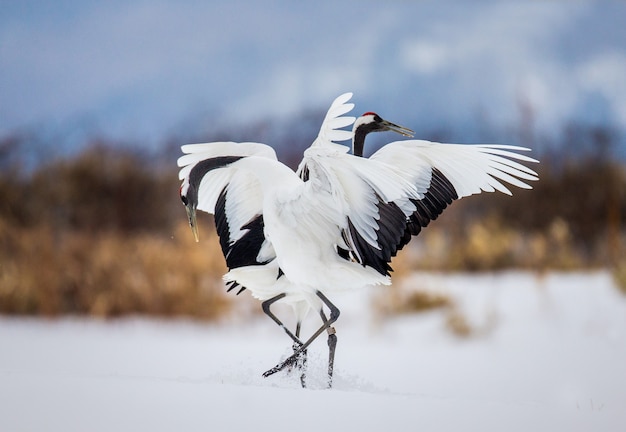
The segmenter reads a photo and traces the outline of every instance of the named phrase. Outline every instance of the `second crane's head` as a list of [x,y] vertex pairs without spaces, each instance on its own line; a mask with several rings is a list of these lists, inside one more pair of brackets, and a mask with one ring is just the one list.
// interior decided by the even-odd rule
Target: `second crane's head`
[[393,123],[383,119],[377,114],[373,112],[367,112],[361,116],[354,122],[353,129],[353,154],[357,156],[362,156],[365,138],[370,132],[377,132],[392,131],[407,137],[413,137],[414,131],[405,127]]
[[196,216],[196,209],[198,202],[197,189],[192,185],[191,185],[188,178],[186,178],[181,186],[179,191],[181,199],[185,207],[187,214],[190,226],[192,230],[194,238],[197,243],[199,240],[198,230]]

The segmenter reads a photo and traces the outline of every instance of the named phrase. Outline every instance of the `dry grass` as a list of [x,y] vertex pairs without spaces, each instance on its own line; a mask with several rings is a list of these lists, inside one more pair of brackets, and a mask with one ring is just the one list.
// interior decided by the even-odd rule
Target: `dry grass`
[[459,337],[466,338],[471,336],[477,333],[477,329],[473,328],[467,319],[465,315],[456,308],[451,308],[446,311],[446,317],[445,322],[446,328],[453,334]]
[[[210,218],[203,218],[202,240],[198,245],[192,240],[177,193],[179,183],[174,162],[179,150],[163,153],[160,157],[99,142],[86,146],[83,152],[64,159],[45,158],[31,173],[23,169],[22,152],[30,144],[17,138],[0,142],[0,304],[0,313],[56,315],[63,314],[91,314],[105,317],[139,313],[166,316],[183,315],[206,319],[217,318],[229,308],[220,277],[226,269]],[[533,191],[516,191],[513,198],[490,193],[456,202],[406,247],[392,262],[396,281],[416,270],[451,271],[492,271],[513,268],[544,271],[550,269],[569,270],[613,266],[616,281],[626,292],[626,270],[620,238],[626,218],[626,169],[612,160],[586,157],[579,160],[543,159],[539,168],[541,181],[533,184]],[[453,308],[448,301],[418,294],[413,298],[406,299],[392,288],[387,292],[400,312]],[[586,135],[590,143],[606,139],[593,131]]]
[[[0,313],[41,315],[84,314],[106,317],[134,314],[147,314],[163,316],[189,316],[201,319],[216,319],[229,309],[221,277],[225,270],[224,261],[210,218],[203,218],[202,242],[194,243],[176,192],[178,184],[174,171],[146,167],[137,170],[143,160],[139,155],[116,152],[97,145],[72,159],[54,162],[42,167],[31,176],[0,172]],[[476,213],[469,199],[455,204],[411,242],[392,262],[396,281],[416,270],[455,271],[491,271],[512,268],[570,270],[604,265],[607,254],[599,251],[612,249],[612,256],[619,256],[620,217],[616,218],[612,247],[582,252],[576,223],[556,216],[544,226],[530,223],[513,228],[523,214],[517,206],[512,217],[502,216],[502,212]],[[451,328],[460,335],[467,331],[461,318],[454,314],[453,300],[419,292],[407,298],[392,287],[388,292],[393,313],[417,312],[439,308],[447,311]],[[615,278],[622,288],[626,286],[626,263],[615,264]],[[526,204],[525,209],[541,208]],[[528,213],[535,218],[537,211]]]
[[[174,228],[160,235],[155,233],[126,233],[114,230],[90,234],[84,230],[56,230],[48,226],[16,227],[0,219],[0,313],[53,316],[65,314],[87,314],[102,317],[111,317],[132,314],[146,314],[162,316],[186,316],[201,319],[217,319],[229,310],[229,297],[225,295],[221,276],[226,270],[223,257],[210,218],[201,218],[201,243],[195,243],[184,216]],[[393,260],[394,280],[398,281],[416,270],[457,271],[478,270],[498,270],[512,267],[539,270],[584,268],[588,265],[576,249],[567,224],[561,220],[554,221],[546,234],[525,234],[505,228],[494,219],[472,224],[462,236],[455,236],[451,230],[430,226]],[[385,290],[385,301],[376,306],[383,315],[421,312],[439,309],[445,312],[449,328],[457,335],[466,336],[473,332],[455,308],[454,300],[438,293],[417,290],[407,294],[400,291],[395,285]],[[617,261],[614,270],[616,283],[626,292],[626,261]]]
[[543,271],[548,269],[567,270],[596,267],[602,264],[588,260],[583,252],[577,247],[567,223],[560,219],[553,221],[546,232],[528,233],[508,228],[505,224],[494,218],[473,222],[460,233],[443,225],[429,227],[395,258],[392,264],[396,271],[394,275],[400,277],[416,270],[451,271],[494,271],[515,268]]
[[[220,277],[226,270],[214,229],[206,223],[201,227],[202,241],[195,244],[184,218],[169,238],[152,234],[125,234],[115,231],[90,235],[84,232],[57,232],[46,226],[30,228],[12,228],[0,221],[0,311],[6,313],[55,315],[67,313],[92,314],[105,317],[134,313],[154,314],[167,316],[184,315],[202,318],[212,318],[220,315],[227,307],[227,299],[222,295],[223,285]],[[420,246],[403,251],[393,261],[394,279],[399,279],[417,269],[440,270],[495,270],[514,266],[532,268],[575,268],[581,266],[582,259],[572,252],[569,233],[561,221],[555,222],[547,236],[536,235],[526,236],[513,231],[501,229],[488,221],[470,227],[465,237],[456,240],[448,237],[446,232],[432,227],[413,241]],[[408,298],[391,293],[392,304],[389,308],[396,313],[417,312],[453,306],[451,300],[434,293],[414,292]],[[624,264],[615,269],[616,281],[625,280]]]
[[396,311],[401,313],[414,312],[422,312],[431,310],[451,307],[453,303],[451,298],[442,294],[428,291],[416,291],[408,294],[404,300],[397,306]]
[[614,265],[613,270],[613,275],[616,285],[622,294],[626,295],[626,258],[623,258]]
[[460,310],[454,299],[448,295],[428,289],[404,289],[401,283],[387,288],[374,298],[374,309],[380,318],[394,316],[400,314],[422,313],[438,311],[444,314],[444,325],[447,330],[457,337],[465,338],[473,336],[479,333],[479,329],[474,328],[469,322]]
[[163,316],[185,315],[201,319],[215,319],[227,311],[229,306],[220,277],[225,271],[224,261],[213,230],[203,227],[202,231],[204,238],[201,243],[195,243],[186,223],[181,221],[170,238],[144,234],[129,235],[117,232],[90,234],[83,232],[56,232],[45,226],[15,229],[0,221],[0,312],[4,313],[54,316],[62,314],[88,314],[103,317],[111,317],[129,314],[149,314]]

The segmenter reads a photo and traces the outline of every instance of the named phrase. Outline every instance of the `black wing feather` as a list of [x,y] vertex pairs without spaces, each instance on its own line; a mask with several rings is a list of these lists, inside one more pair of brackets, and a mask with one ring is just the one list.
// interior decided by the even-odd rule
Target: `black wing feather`
[[377,243],[380,249],[374,247],[367,242],[356,230],[350,219],[348,219],[348,233],[356,250],[350,253],[342,249],[338,250],[338,254],[345,259],[354,260],[365,266],[369,266],[384,275],[388,275],[392,269],[389,264],[392,258],[411,240],[412,236],[418,235],[424,227],[437,218],[449,204],[458,198],[458,194],[449,180],[438,170],[433,168],[430,185],[423,198],[419,200],[414,199],[410,201],[417,207],[411,216],[406,217],[400,208],[393,202],[386,203],[377,195],[378,201],[377,206],[379,217],[377,235]]
[[[396,255],[398,249],[396,245],[401,244],[405,233],[406,219],[404,214],[400,208],[393,202],[385,203],[377,194],[377,208],[379,217],[378,221],[377,242],[380,248],[373,247],[358,233],[349,217],[348,220],[348,230],[356,250],[352,258],[364,266],[370,266],[383,275],[388,275],[392,269],[389,264],[392,257]],[[340,253],[340,256],[345,256]]]
[[[227,187],[225,187],[218,197],[216,203],[214,220],[219,238],[221,248],[229,270],[232,269],[252,265],[260,265],[265,264],[269,261],[262,262],[258,261],[258,255],[265,240],[264,231],[264,223],[262,215],[257,215],[239,229],[248,231],[235,241],[230,238],[230,227],[226,211],[226,204],[228,197]],[[229,291],[240,285],[234,282],[227,286]],[[240,294],[246,288],[242,286],[237,294]]]
[[426,227],[431,221],[436,219],[448,205],[459,197],[452,183],[437,169],[433,167],[429,189],[426,192],[423,199],[419,200],[410,200],[416,207],[414,214],[410,215],[407,221],[406,230],[401,242],[396,246],[399,251],[410,241],[411,237],[419,234],[422,228]]

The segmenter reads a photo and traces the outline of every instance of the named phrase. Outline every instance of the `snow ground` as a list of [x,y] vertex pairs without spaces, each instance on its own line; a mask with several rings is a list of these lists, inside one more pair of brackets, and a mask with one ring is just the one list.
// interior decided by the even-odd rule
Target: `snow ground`
[[131,431],[290,430],[305,431],[336,430],[347,427],[356,431],[404,430],[443,431],[626,431],[626,298],[615,288],[608,272],[536,275],[529,273],[506,272],[497,274],[463,275],[417,274],[401,284],[408,289],[417,288],[450,294],[476,333],[463,339],[446,330],[444,313],[440,311],[383,319],[371,309],[374,290],[350,293],[333,299],[343,312],[336,326],[338,339],[334,389],[322,389],[326,350],[324,338],[312,345],[309,360],[310,389],[300,389],[298,375],[283,373],[264,379],[261,374],[291,352],[289,340],[268,318],[257,316],[215,324],[139,319],[104,321],[77,319],[44,320],[0,317],[0,431]]

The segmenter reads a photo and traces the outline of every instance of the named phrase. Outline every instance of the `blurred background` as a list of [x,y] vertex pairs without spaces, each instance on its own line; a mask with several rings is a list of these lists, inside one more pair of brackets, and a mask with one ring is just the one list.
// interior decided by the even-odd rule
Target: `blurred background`
[[[454,203],[393,261],[396,281],[416,270],[451,271],[489,271],[519,269],[534,271],[608,269],[626,292],[625,226],[626,206],[626,3],[619,1],[451,2],[409,1],[226,2],[210,1],[37,1],[1,2],[0,27],[0,313],[52,316],[69,314],[108,317],[138,314],[216,319],[228,312],[234,295],[225,295],[221,276],[226,269],[209,215],[201,216],[200,243],[194,243],[179,197],[176,161],[183,143],[224,140],[265,142],[275,147],[281,160],[294,167],[313,139],[331,101],[342,92],[354,91],[355,115],[370,111],[415,130],[417,138],[456,143],[498,143],[527,146],[539,160],[540,180],[531,191],[514,190],[514,197],[484,194]],[[380,134],[369,139],[367,153],[398,137]],[[416,310],[445,300],[417,296]]]

